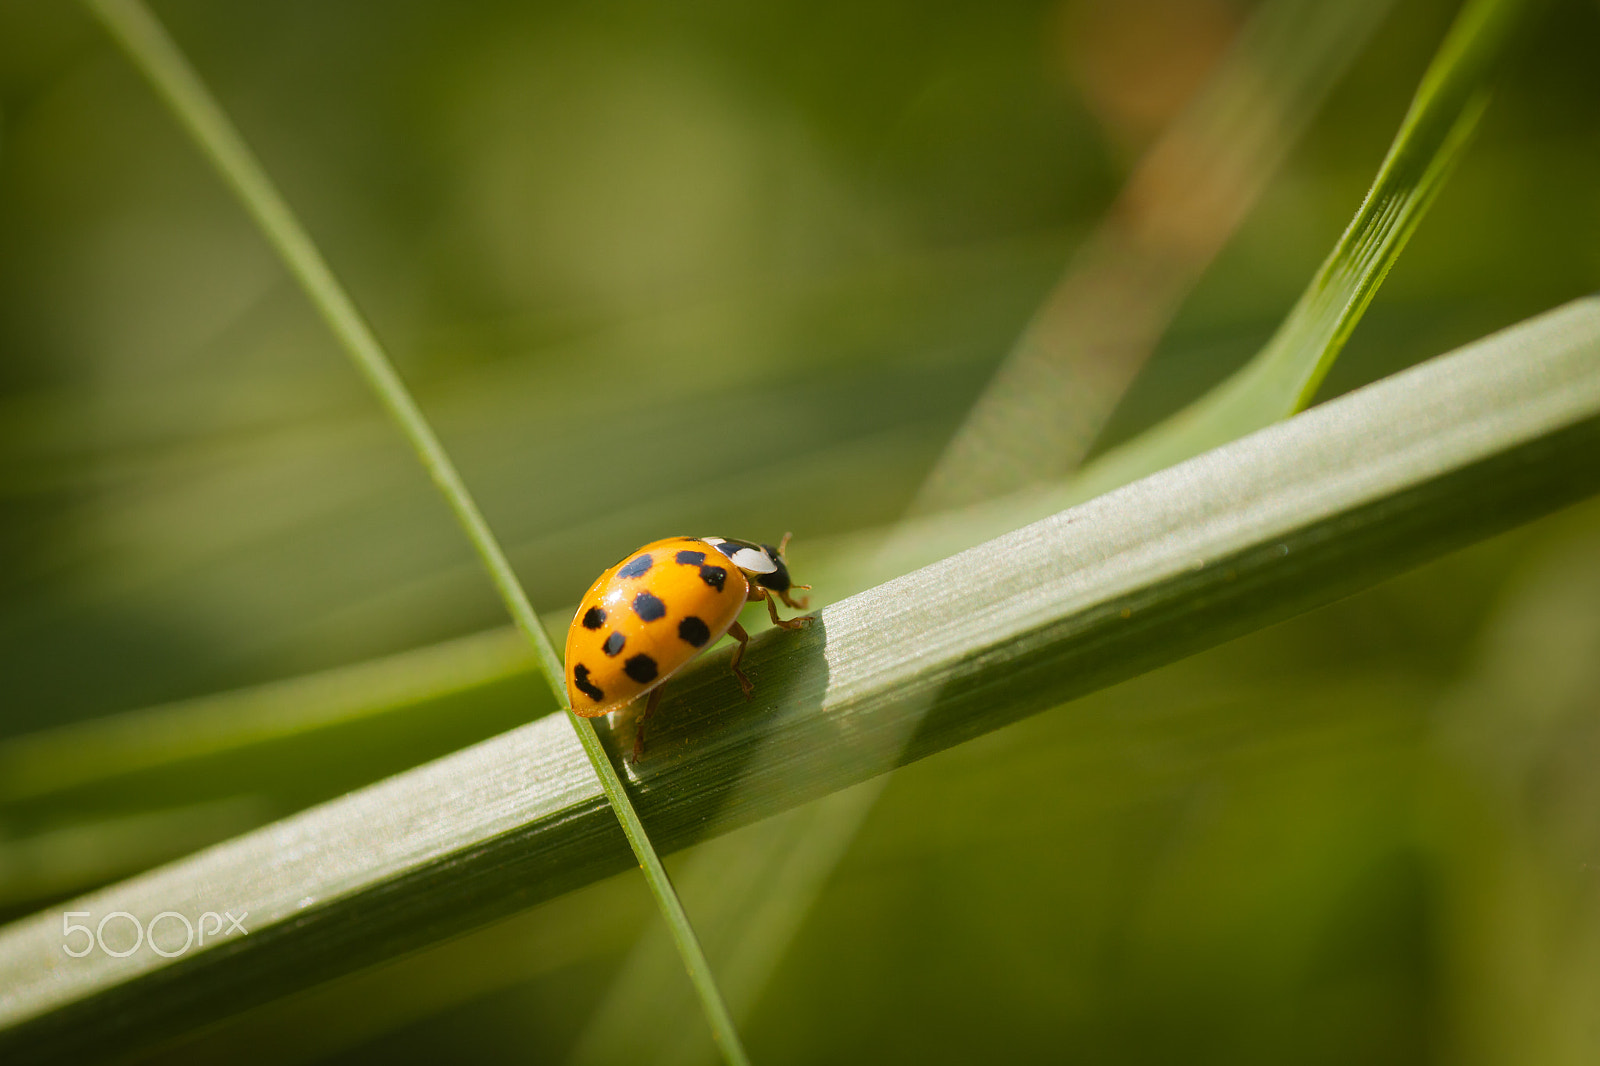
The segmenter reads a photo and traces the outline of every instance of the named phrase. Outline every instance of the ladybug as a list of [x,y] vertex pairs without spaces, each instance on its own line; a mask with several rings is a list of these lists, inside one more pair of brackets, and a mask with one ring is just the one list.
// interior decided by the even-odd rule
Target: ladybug
[[746,601],[765,600],[773,625],[794,630],[812,621],[808,618],[780,619],[775,601],[779,599],[792,608],[805,609],[809,600],[793,598],[791,591],[811,587],[792,583],[784,558],[789,534],[776,546],[718,537],[672,537],[643,546],[600,575],[581,600],[569,630],[565,654],[567,691],[573,712],[590,719],[620,709],[647,692],[650,698],[638,720],[633,756],[636,762],[643,750],[645,722],[657,706],[666,680],[725,634],[739,641],[729,664],[747,699],[754,687],[738,666],[750,635],[736,620]]

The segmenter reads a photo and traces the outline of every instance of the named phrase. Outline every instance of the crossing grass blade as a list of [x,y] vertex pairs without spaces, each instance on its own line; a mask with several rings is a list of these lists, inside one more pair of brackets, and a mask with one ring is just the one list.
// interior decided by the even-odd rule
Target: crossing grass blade
[[[470,541],[515,622],[533,648],[541,670],[559,704],[567,703],[562,664],[499,544],[451,460],[371,330],[253,154],[160,23],[139,0],[86,0],[87,4],[145,76],[245,207],[301,286],[416,453]],[[745,1052],[686,913],[614,767],[590,724],[567,710],[567,715],[671,929],[718,1046],[731,1064],[747,1062]]]

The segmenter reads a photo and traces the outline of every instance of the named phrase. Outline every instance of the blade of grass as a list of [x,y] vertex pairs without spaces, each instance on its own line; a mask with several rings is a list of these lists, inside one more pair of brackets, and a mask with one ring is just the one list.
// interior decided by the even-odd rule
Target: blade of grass
[[[469,539],[518,628],[533,647],[538,663],[558,703],[567,707],[562,664],[503,552],[450,458],[362,316],[251,151],[170,36],[140,0],[84,0],[148,80],[261,229],[403,433]],[[749,1061],[685,911],[621,781],[591,725],[567,709],[567,715],[669,925],[713,1033],[725,1057],[734,1064]]]
[[[745,661],[758,695],[744,702],[721,654],[697,662],[663,703],[653,756],[632,769],[640,802],[664,847],[678,847],[775,813],[1354,591],[1409,567],[1600,491],[1600,297],[1575,302],[980,547],[825,608],[807,631],[756,637]],[[628,866],[631,854],[616,838],[604,799],[566,722],[552,716],[65,906],[97,917],[122,909],[145,920],[163,911],[250,910],[250,932],[171,959],[153,953],[64,959],[60,911],[45,912],[0,930],[0,1054],[10,1064],[110,1051],[125,1055],[292,991],[478,926]],[[747,776],[754,753],[764,756],[754,781]]]
[[1463,154],[1489,101],[1493,82],[1513,44],[1540,5],[1539,0],[1467,0],[1430,64],[1375,180],[1354,218],[1276,333],[1247,365],[1205,396],[1145,434],[1093,460],[1075,480],[1074,492],[1083,499],[1148,474],[1286,417],[1307,406],[1382,283]]

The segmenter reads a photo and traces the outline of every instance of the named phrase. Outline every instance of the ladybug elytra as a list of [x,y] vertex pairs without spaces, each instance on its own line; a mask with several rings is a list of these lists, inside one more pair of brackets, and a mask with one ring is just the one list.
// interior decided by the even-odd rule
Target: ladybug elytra
[[774,625],[787,629],[801,628],[810,618],[780,619],[775,601],[803,610],[809,601],[792,597],[791,591],[810,587],[792,584],[785,560],[787,536],[776,546],[718,537],[672,537],[643,546],[600,575],[581,600],[568,634],[565,663],[567,689],[572,710],[581,717],[596,717],[621,708],[648,692],[649,700],[637,723],[634,759],[643,751],[644,724],[659,702],[664,682],[722,636],[731,635],[739,642],[729,664],[747,699],[753,687],[738,665],[750,636],[736,619],[746,601],[764,600]]

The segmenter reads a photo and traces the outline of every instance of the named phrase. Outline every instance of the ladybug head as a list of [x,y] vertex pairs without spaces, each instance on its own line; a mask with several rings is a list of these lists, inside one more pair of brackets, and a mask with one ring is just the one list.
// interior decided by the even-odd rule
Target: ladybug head
[[784,557],[783,547],[764,544],[759,546],[774,568],[769,572],[751,574],[757,584],[777,592],[786,592],[792,587],[792,580],[788,571]]
[[776,546],[720,537],[706,537],[705,541],[719,550],[743,572],[748,579],[765,588],[781,593],[790,590],[792,585],[784,557],[784,549],[788,539],[787,535],[782,542]]

